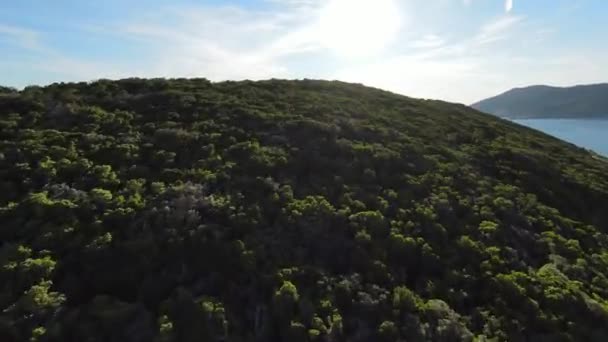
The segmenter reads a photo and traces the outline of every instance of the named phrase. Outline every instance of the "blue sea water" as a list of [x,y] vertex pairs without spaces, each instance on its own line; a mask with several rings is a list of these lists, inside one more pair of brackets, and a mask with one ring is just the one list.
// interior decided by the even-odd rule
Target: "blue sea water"
[[541,131],[584,148],[591,150],[608,157],[608,120],[596,119],[582,119],[522,119],[513,121]]

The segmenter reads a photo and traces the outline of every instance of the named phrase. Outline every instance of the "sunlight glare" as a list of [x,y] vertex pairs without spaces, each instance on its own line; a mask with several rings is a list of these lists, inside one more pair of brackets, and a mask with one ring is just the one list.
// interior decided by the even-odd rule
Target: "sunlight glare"
[[320,40],[325,47],[342,56],[349,57],[361,57],[373,55],[380,52],[396,37],[402,24],[399,8],[394,0],[332,0],[322,9],[320,19]]

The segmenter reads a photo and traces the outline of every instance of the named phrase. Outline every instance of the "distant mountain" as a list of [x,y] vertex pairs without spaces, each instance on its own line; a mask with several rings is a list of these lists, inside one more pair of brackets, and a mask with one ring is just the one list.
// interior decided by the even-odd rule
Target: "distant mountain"
[[522,88],[516,88],[494,97],[486,99],[471,105],[475,109],[502,117],[518,119],[527,118],[608,118],[608,83],[591,85],[583,85],[571,87],[554,87],[541,85]]

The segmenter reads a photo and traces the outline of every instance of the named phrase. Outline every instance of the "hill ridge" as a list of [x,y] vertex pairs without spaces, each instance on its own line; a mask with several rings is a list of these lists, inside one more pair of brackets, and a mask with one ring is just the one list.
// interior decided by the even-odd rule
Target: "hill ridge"
[[608,118],[608,83],[593,84],[559,87],[561,86],[536,85],[514,88],[505,92],[475,103],[470,107],[499,116],[516,119],[531,118]]
[[432,100],[418,100],[361,85],[317,80],[279,80],[212,83],[204,79],[125,79],[31,87],[0,99],[0,284],[0,340],[98,341],[366,341],[608,340],[608,164],[590,152],[536,131],[461,105]]

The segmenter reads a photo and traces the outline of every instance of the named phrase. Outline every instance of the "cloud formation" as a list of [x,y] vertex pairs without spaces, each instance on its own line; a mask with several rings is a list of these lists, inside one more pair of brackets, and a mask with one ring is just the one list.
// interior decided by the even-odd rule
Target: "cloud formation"
[[483,25],[474,39],[477,44],[482,45],[495,42],[501,40],[508,38],[511,33],[511,31],[517,24],[522,23],[523,17],[513,16],[504,16],[496,20]]
[[505,0],[505,11],[508,13],[512,11],[513,7],[513,0]]
[[[21,83],[7,84],[21,86],[31,81],[37,83],[104,78],[139,77],[203,77],[216,81],[231,79],[302,78],[338,79],[367,84],[415,97],[434,98],[469,103],[516,86],[532,83],[584,83],[608,78],[608,71],[602,63],[608,58],[608,50],[595,47],[591,53],[546,49],[547,41],[559,38],[559,27],[550,27],[530,16],[505,14],[500,6],[488,6],[493,12],[472,10],[462,7],[472,0],[429,2],[425,0],[408,0],[408,8],[399,7],[408,24],[399,28],[394,42],[376,54],[355,58],[334,53],[323,39],[322,25],[318,25],[326,0],[266,0],[266,6],[243,7],[235,5],[181,5],[143,10],[135,16],[89,24],[78,33],[81,42],[100,40],[96,47],[103,46],[103,55],[81,55],[87,49],[76,46],[72,51],[53,44],[48,32],[39,32],[23,27],[0,25],[0,47],[19,46],[0,62],[0,72],[8,79],[19,79]],[[506,1],[505,10],[512,11],[513,1]],[[365,50],[366,44],[353,38]]]
[[40,49],[41,45],[39,39],[39,35],[36,31],[24,28],[13,26],[0,24],[0,37],[4,36],[4,37],[8,39],[14,44],[26,49],[33,50]]
[[213,80],[240,79],[257,79],[273,77],[290,77],[287,69],[281,61],[293,55],[303,54],[322,48],[311,38],[315,33],[302,24],[310,15],[308,7],[301,7],[310,4],[299,1],[291,1],[275,12],[249,11],[234,7],[204,7],[173,10],[169,16],[165,13],[163,17],[132,22],[112,28],[117,35],[149,45],[153,50],[153,57],[148,60],[150,70],[157,76],[197,76],[202,75]]
[[428,34],[417,40],[413,41],[410,45],[411,47],[416,48],[425,49],[432,48],[436,48],[441,46],[445,44],[445,41],[441,37],[434,34]]

